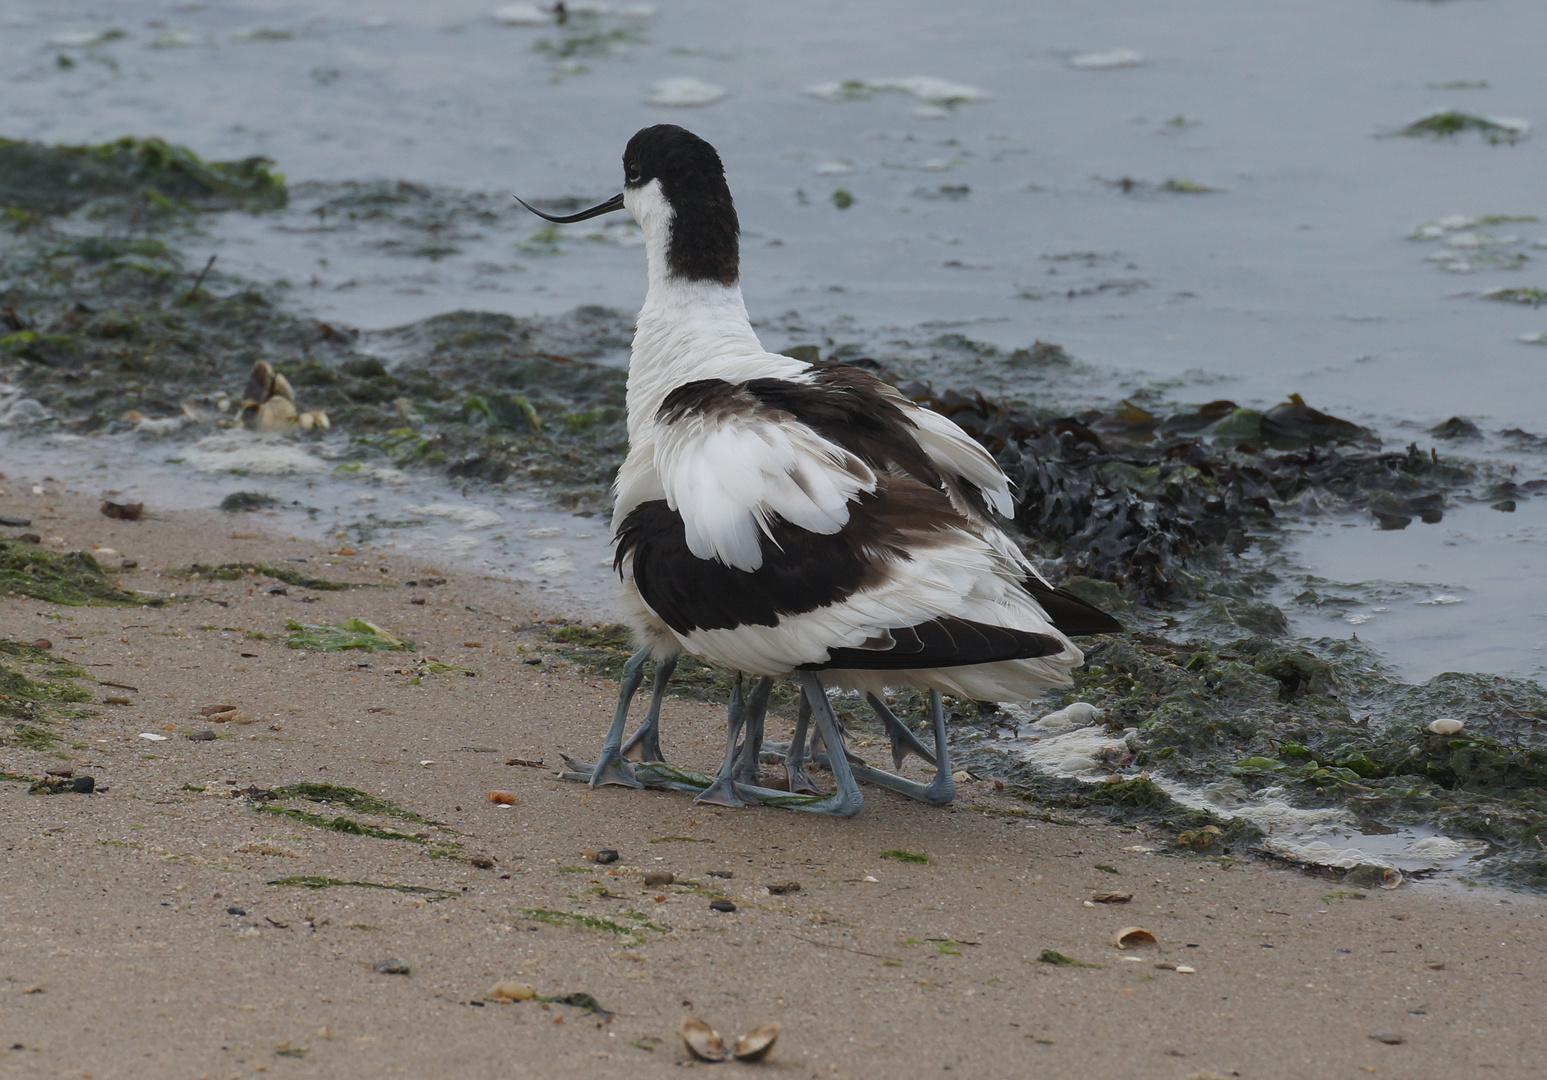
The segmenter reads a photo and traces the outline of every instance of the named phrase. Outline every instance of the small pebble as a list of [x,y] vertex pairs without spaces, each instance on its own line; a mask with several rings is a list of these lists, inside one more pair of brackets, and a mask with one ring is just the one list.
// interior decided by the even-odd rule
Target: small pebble
[[673,873],[669,872],[651,872],[644,875],[643,882],[648,887],[658,887],[673,884],[675,879]]
[[226,909],[226,914],[241,917],[247,914],[246,910],[237,906],[231,906]]
[[492,869],[495,864],[495,859],[484,855],[474,855],[467,858],[467,862],[477,868],[484,869]]
[[733,878],[733,872],[728,870],[710,870],[706,872],[707,876],[725,879],[729,879]]
[[200,728],[187,734],[188,741],[213,741],[217,739],[216,733],[211,728]]
[[1370,1034],[1370,1038],[1389,1045],[1395,1045],[1402,1044],[1405,1040],[1403,1036],[1397,1033],[1388,1031],[1381,1031]]
[[410,974],[410,966],[402,960],[397,958],[388,958],[375,963],[374,970],[378,973],[387,974],[406,975]]
[[48,650],[52,648],[52,643],[49,639],[41,638],[36,640],[32,643],[35,648],[42,650]]
[[77,777],[70,781],[70,790],[76,793],[89,794],[95,792],[95,781],[91,775]]
[[726,913],[734,913],[737,909],[736,905],[728,900],[718,899],[710,902],[709,906],[711,910]]
[[596,852],[594,857],[594,861],[600,864],[610,864],[618,861],[619,857],[619,853],[614,849],[603,849]]
[[768,892],[773,895],[784,895],[801,891],[801,886],[799,882],[793,881],[782,883],[767,886]]
[[288,595],[288,590],[281,586],[273,586],[268,591],[269,595],[286,596]]

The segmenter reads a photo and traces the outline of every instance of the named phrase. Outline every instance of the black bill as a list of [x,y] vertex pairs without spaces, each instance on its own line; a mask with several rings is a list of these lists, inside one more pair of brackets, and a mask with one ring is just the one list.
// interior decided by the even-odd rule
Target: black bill
[[532,213],[550,222],[562,224],[576,223],[624,208],[624,195],[620,193],[607,201],[587,209],[568,216],[554,216],[538,210],[516,196],[516,201]]

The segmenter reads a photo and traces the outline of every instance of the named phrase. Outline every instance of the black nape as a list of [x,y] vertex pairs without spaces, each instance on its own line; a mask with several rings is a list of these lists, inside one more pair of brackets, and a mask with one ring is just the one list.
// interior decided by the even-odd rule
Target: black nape
[[670,274],[683,279],[733,285],[739,280],[739,225],[720,157],[709,143],[677,125],[662,124],[640,130],[629,142],[623,158],[626,186],[634,190],[656,179],[673,209],[673,224],[667,258]]

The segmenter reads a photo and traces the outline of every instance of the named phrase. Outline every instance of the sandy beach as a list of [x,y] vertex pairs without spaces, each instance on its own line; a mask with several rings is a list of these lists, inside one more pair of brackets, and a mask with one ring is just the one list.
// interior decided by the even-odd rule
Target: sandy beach
[[[160,607],[64,607],[13,594],[0,597],[0,635],[84,667],[91,701],[39,724],[49,737],[0,746],[0,842],[0,1075],[22,1077],[667,1077],[691,1061],[675,1033],[684,1014],[699,1016],[730,1038],[775,1019],[784,1032],[766,1062],[699,1066],[735,1075],[873,1077],[1247,1078],[1541,1076],[1543,1055],[1543,900],[1444,881],[1365,890],[1257,862],[1167,855],[1169,837],[1147,829],[1080,823],[971,782],[943,811],[869,789],[863,814],[847,822],[769,809],[732,811],[693,806],[686,794],[590,788],[554,778],[560,752],[594,754],[617,687],[556,657],[541,625],[554,616],[515,586],[400,559],[389,549],[291,537],[272,515],[156,511],[135,523],[102,517],[99,496],[12,474],[0,514],[25,519],[50,551],[100,550],[124,587],[178,597]],[[361,617],[417,644],[414,653],[288,649],[285,622],[336,623]],[[664,743],[672,761],[711,769],[724,731],[718,708],[670,700]],[[364,587],[322,592],[257,576],[193,582],[164,574],[177,566],[257,562]],[[31,794],[28,782],[52,770],[94,777],[95,793]],[[496,983],[512,981],[581,1003],[485,1000]],[[307,799],[296,785],[331,785],[386,801],[346,806]],[[1110,938],[1127,925],[1148,928],[1159,944],[1119,950]],[[1131,893],[1127,904],[1094,903],[1095,893]],[[611,865],[585,854],[616,849]],[[1054,952],[1086,966],[1046,963]]]

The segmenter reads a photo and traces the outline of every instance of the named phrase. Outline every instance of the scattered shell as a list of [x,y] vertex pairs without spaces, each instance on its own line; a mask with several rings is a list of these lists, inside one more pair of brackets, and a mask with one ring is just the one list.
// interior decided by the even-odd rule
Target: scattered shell
[[233,705],[221,704],[213,704],[202,707],[198,711],[199,715],[205,717],[212,717],[222,713],[235,712],[237,707]]
[[710,902],[709,906],[711,910],[726,913],[734,913],[737,909],[735,904],[729,900],[717,899]]
[[1441,718],[1433,721],[1427,725],[1427,730],[1435,734],[1447,736],[1456,734],[1464,728],[1464,721],[1448,718]]
[[155,733],[139,733],[138,737],[150,741],[167,741],[167,736]]
[[742,1036],[736,1041],[732,1054],[737,1060],[748,1061],[761,1060],[770,1052],[782,1031],[781,1023],[773,1021],[762,1025]]
[[954,783],[962,784],[971,782],[973,778],[969,772],[964,770],[953,773],[952,779]]
[[475,867],[481,869],[492,869],[495,864],[495,860],[491,857],[484,855],[474,855],[468,857],[466,861]]
[[1111,943],[1115,948],[1124,949],[1147,945],[1158,946],[1158,940],[1153,932],[1141,927],[1131,926],[1120,929],[1112,936]]
[[1096,903],[1111,904],[1121,904],[1131,902],[1133,893],[1109,892],[1094,892],[1091,899]]
[[1405,1037],[1395,1032],[1387,1031],[1380,1031],[1371,1034],[1369,1038],[1390,1045],[1396,1045],[1401,1044],[1405,1041]]
[[486,995],[488,999],[496,1001],[521,1001],[528,1000],[534,997],[536,993],[535,988],[528,984],[511,981],[501,981],[493,986]]
[[725,1044],[720,1035],[704,1022],[692,1016],[684,1016],[679,1026],[679,1033],[690,1052],[701,1060],[713,1062],[723,1061],[727,1055]]
[[514,805],[518,803],[519,799],[517,795],[511,792],[496,790],[489,790],[486,795],[487,799],[492,803],[498,805]]
[[379,961],[373,965],[376,972],[386,974],[406,975],[410,974],[410,966],[402,960],[397,958],[388,958]]
[[1196,973],[1196,969],[1190,966],[1179,964],[1175,966],[1174,970],[1179,973],[1186,974]]
[[643,882],[647,887],[658,887],[673,884],[675,879],[673,873],[661,871],[647,873],[644,875]]

